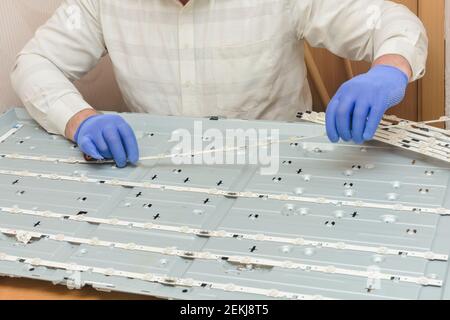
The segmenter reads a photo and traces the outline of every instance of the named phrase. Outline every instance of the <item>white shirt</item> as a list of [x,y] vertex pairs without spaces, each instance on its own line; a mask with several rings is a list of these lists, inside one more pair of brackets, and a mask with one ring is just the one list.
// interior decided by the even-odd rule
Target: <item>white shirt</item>
[[303,41],[307,40],[313,46],[327,48],[337,55],[355,60],[373,60],[385,54],[400,54],[408,60],[413,70],[413,81],[424,74],[427,52],[427,36],[421,21],[404,6],[380,0],[192,0],[184,8],[178,0],[66,0],[54,15],[36,34],[19,55],[12,74],[12,82],[29,113],[49,132],[63,134],[68,121],[74,114],[89,107],[72,83],[93,68],[101,57],[109,53],[124,100],[131,111],[151,113],[161,115],[205,116],[216,115],[232,118],[294,120],[298,111],[310,109],[312,104],[304,60]]

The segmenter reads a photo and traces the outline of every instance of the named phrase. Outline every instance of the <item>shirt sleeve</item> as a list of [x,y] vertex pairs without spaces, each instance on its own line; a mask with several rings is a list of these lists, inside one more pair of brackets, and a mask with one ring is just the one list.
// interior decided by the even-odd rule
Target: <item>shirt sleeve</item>
[[33,118],[49,132],[64,135],[66,125],[72,116],[84,109],[91,108],[73,84],[74,81],[79,79],[96,65],[106,51],[99,19],[99,0],[65,0],[48,22],[37,31],[34,37],[19,54],[11,74],[11,81],[16,92]]
[[397,54],[403,56],[410,64],[413,71],[412,81],[416,80],[423,76],[425,72],[428,49],[428,39],[425,28],[419,18],[404,6],[391,1],[377,0],[294,0],[293,7],[294,23],[298,37],[307,40],[312,46],[326,48],[338,56],[354,60],[360,60],[373,61],[386,54]]

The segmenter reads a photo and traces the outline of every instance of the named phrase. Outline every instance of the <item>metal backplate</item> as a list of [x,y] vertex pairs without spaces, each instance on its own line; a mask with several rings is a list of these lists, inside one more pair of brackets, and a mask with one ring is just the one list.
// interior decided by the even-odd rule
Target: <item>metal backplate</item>
[[[173,131],[181,129],[193,130],[194,120],[202,121],[204,129],[279,129],[281,140],[299,136],[315,138],[280,145],[280,172],[275,175],[261,175],[258,165],[174,165],[171,160],[144,161],[137,166],[118,169],[111,164],[76,164],[0,157],[0,275],[39,279],[78,288],[88,285],[101,290],[126,292],[178,299],[264,299],[271,298],[392,299],[450,299],[447,256],[450,252],[450,217],[445,214],[450,207],[450,165],[378,143],[361,146],[343,143],[331,145],[323,135],[324,128],[316,124],[166,117],[137,114],[123,114],[136,131],[142,156],[169,154],[175,143],[169,141]],[[0,145],[0,154],[42,156],[58,158],[80,158],[80,151],[64,138],[47,134],[21,109],[14,109],[0,117],[0,136],[7,135]],[[258,197],[225,196],[213,190],[283,196],[279,200],[264,196]],[[176,191],[164,188],[151,188],[152,184],[213,191],[209,192]],[[7,134],[18,125],[24,125],[11,134]]]

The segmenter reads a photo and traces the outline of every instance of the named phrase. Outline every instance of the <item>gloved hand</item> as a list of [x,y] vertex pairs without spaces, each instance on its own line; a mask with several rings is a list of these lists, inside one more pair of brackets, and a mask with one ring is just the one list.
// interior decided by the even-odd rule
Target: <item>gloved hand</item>
[[327,109],[326,116],[326,128],[329,139],[333,142],[338,142],[340,137],[345,141],[353,140],[355,143],[360,144],[373,138],[385,112],[390,108],[398,104],[403,100],[409,80],[407,75],[399,69],[395,67],[384,65],[379,65],[374,67],[367,73],[356,77],[343,84],[331,101]]
[[123,169],[127,164],[127,160],[133,164],[137,163],[139,159],[139,153],[137,141],[134,132],[125,120],[121,117],[117,115],[95,115],[88,118],[81,123],[76,132],[74,138],[82,152],[98,160],[109,159],[114,159],[118,167]]

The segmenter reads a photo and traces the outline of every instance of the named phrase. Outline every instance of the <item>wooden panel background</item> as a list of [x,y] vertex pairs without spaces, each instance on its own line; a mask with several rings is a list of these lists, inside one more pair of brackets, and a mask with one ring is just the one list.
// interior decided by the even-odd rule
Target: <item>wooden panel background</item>
[[[410,84],[408,88],[406,98],[399,106],[392,108],[389,112],[395,114],[400,117],[417,121],[435,119],[445,114],[445,59],[444,14],[445,0],[394,0],[406,6],[421,18],[427,29],[430,42],[430,49],[426,75],[422,80]],[[324,49],[317,49],[313,48],[312,52],[321,75],[329,94],[333,96],[341,84],[347,80],[345,68],[344,60],[335,56]],[[352,67],[355,75],[366,72],[370,68],[370,64],[366,62],[351,62]],[[313,94],[314,105],[317,111],[324,111],[326,106],[324,106],[314,85],[311,85]]]
[[422,120],[428,120],[437,119],[445,113],[445,22],[445,0],[419,0],[418,7],[419,15],[427,29],[430,42],[429,45],[429,57],[427,65],[427,72],[425,76],[419,83],[419,118]]

